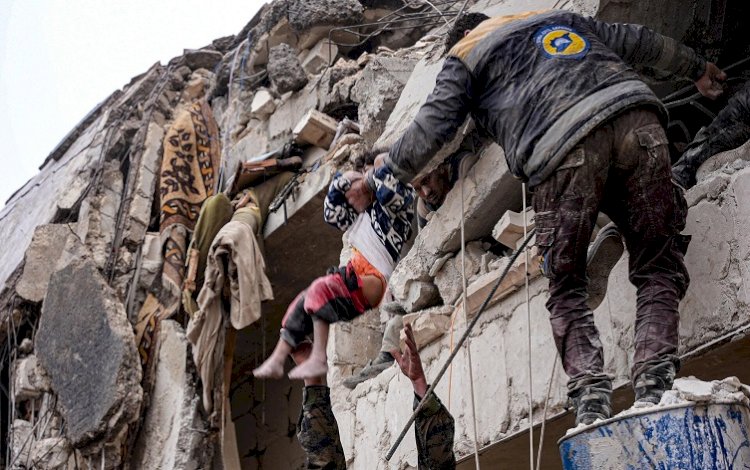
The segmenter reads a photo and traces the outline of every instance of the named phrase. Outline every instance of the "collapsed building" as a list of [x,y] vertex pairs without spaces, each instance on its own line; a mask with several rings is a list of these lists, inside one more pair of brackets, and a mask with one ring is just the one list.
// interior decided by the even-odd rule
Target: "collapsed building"
[[[738,1],[536,0],[421,1],[277,0],[264,6],[241,32],[152,67],[96,106],[51,152],[36,175],[9,199],[0,215],[0,237],[5,244],[0,265],[0,338],[4,340],[0,400],[0,445],[6,468],[245,468],[292,469],[304,466],[304,456],[295,436],[303,385],[288,380],[258,381],[250,373],[272,349],[285,308],[310,281],[343,258],[341,235],[322,222],[322,200],[333,175],[374,145],[389,145],[401,134],[431,90],[443,58],[443,36],[461,8],[497,16],[533,9],[566,8],[607,21],[641,23],[689,44],[722,66],[737,63],[730,86],[744,81],[749,48],[741,29],[748,7]],[[261,234],[266,270],[274,291],[259,319],[222,343],[226,370],[227,419],[207,412],[202,401],[204,381],[194,363],[186,333],[187,316],[183,311],[160,318],[146,349],[136,339],[137,328],[162,293],[165,256],[160,180],[168,135],[179,115],[197,102],[208,104],[218,132],[205,145],[221,148],[214,168],[216,193],[226,190],[239,163],[282,151],[291,141],[299,146],[304,169],[275,196]],[[477,415],[472,413],[467,356],[460,352],[437,392],[456,419],[456,453],[466,467],[474,450],[474,420],[481,463],[491,468],[528,466],[528,432],[546,422],[541,467],[560,468],[555,442],[574,421],[566,411],[565,374],[558,366],[545,306],[547,283],[523,261],[513,267],[470,338]],[[389,284],[394,297],[403,303],[414,326],[428,379],[439,369],[508,260],[483,242],[489,235],[513,249],[523,234],[521,185],[508,171],[502,149],[494,144],[482,149],[478,160],[408,247]],[[686,259],[693,283],[681,307],[680,346],[684,374],[716,379],[732,375],[747,383],[749,347],[750,221],[750,150],[745,147],[712,158],[699,171],[699,183],[686,194],[690,207],[686,232],[694,236]],[[387,315],[376,311],[333,327],[329,344],[329,383],[349,469],[417,468],[415,441],[407,439],[388,463],[383,458],[411,413],[412,389],[395,366],[350,391],[338,385],[377,354]],[[605,346],[607,369],[616,376],[616,408],[632,401],[629,385],[635,293],[627,278],[627,258],[622,258],[611,275],[607,297],[594,314]],[[683,91],[671,105],[670,137],[676,154],[721,106],[688,99]],[[663,98],[686,85],[645,69],[641,72]],[[465,222],[468,308],[461,307],[460,219]]]

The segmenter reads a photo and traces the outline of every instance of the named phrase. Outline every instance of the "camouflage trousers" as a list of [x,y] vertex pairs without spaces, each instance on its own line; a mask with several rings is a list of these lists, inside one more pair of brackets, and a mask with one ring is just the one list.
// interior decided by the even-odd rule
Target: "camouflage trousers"
[[549,279],[549,299],[547,303],[555,342],[570,380],[586,376],[597,376],[603,373],[603,351],[592,313],[587,306],[586,262],[588,245],[598,212],[604,212],[615,222],[623,235],[629,255],[629,280],[637,289],[634,363],[632,373],[633,379],[650,363],[661,360],[677,361],[679,304],[689,284],[689,277],[683,260],[690,238],[679,233],[685,226],[687,206],[681,189],[672,183],[666,135],[655,113],[645,108],[637,108],[619,115],[594,130],[580,142],[549,178],[534,188],[536,242],[545,258],[545,274]]
[[312,385],[304,387],[303,396],[303,404],[297,427],[297,437],[306,455],[306,469],[341,470],[346,470],[346,461],[340,439],[338,426],[331,407],[330,390],[326,385]]

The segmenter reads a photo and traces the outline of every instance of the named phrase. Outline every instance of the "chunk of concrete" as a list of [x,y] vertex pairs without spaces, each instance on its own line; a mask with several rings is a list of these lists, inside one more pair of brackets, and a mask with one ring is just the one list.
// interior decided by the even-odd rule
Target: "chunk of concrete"
[[101,181],[95,191],[85,198],[81,205],[77,229],[78,236],[89,248],[97,265],[100,269],[104,268],[110,256],[115,235],[117,231],[117,221],[122,199],[124,183],[119,161],[111,160],[104,163]]
[[222,60],[223,56],[220,52],[207,49],[192,50],[186,49],[184,52],[184,58],[187,66],[194,70],[196,69],[203,68],[209,70],[213,70],[216,65]]
[[[493,229],[492,234],[493,238],[508,248],[515,250],[519,240],[523,238],[524,230],[524,217],[522,213],[508,210],[503,215]],[[533,210],[529,209],[526,215],[526,230],[529,231],[534,228],[534,214]]]
[[153,121],[148,126],[144,143],[143,153],[140,160],[140,165],[137,172],[135,187],[133,191],[124,232],[124,239],[135,245],[143,241],[151,219],[153,200],[156,193],[157,176],[160,170],[162,145],[164,138],[164,128]]
[[187,368],[189,359],[188,344],[183,330],[176,321],[166,320],[161,322],[158,336],[159,346],[153,389],[150,396],[150,402],[135,446],[133,462],[134,468],[171,468],[192,469],[205,468],[209,459],[209,443],[205,441],[206,425],[201,417],[199,407],[200,400],[195,388],[194,378]]
[[287,44],[283,43],[270,49],[267,69],[269,78],[276,89],[278,93],[282,94],[291,91],[296,91],[301,89],[307,84],[308,80],[307,76],[299,61],[296,50]]
[[[502,267],[481,276],[469,285],[467,291],[467,318],[473,318],[499,279],[507,263],[502,263]],[[526,255],[521,254],[511,268],[494,293],[487,305],[489,307],[499,302],[526,284],[525,279],[527,274]],[[540,257],[536,247],[530,247],[528,271],[529,281],[535,279],[541,275],[541,266]]]
[[[14,462],[25,465],[29,458],[32,445],[34,441],[32,436],[33,430],[32,424],[28,421],[19,419],[15,419],[11,427],[10,445],[11,449],[11,461]],[[16,467],[11,468],[24,468],[21,464]]]
[[[417,346],[420,350],[443,336],[450,330],[452,307],[448,306],[441,306],[422,311],[404,315],[403,320],[404,324],[411,324]],[[403,352],[405,349],[405,334],[403,330],[400,333],[400,347]]]
[[35,344],[37,357],[50,378],[52,390],[58,397],[65,424],[66,436],[74,446],[79,448],[98,440],[106,441],[118,435],[126,426],[138,418],[142,401],[141,368],[135,345],[133,330],[127,318],[124,306],[116,300],[116,295],[100,274],[93,262],[79,259],[73,261],[52,275],[44,302]]
[[25,254],[25,260],[22,274],[16,286],[16,293],[29,302],[42,302],[46,293],[51,273],[65,246],[67,238],[75,229],[75,225],[61,224],[48,224],[36,227],[31,243]]
[[335,27],[352,25],[362,22],[364,9],[358,0],[290,0],[288,7],[288,20],[293,30],[300,34],[299,45],[300,49],[309,48],[321,39],[327,36],[329,31]]
[[406,298],[402,301],[402,305],[407,312],[413,312],[437,305],[440,301],[440,294],[438,288],[432,282],[426,281],[415,281],[409,285],[409,289]]
[[69,441],[63,437],[50,437],[35,442],[31,450],[30,457],[31,468],[36,468],[48,470],[61,470],[67,467],[68,460],[72,453],[72,448]]
[[[445,261],[435,277],[434,281],[439,291],[444,304],[447,305],[453,305],[459,298],[463,291],[463,281],[461,252],[459,251],[455,256]],[[479,272],[482,265],[482,257],[487,253],[482,247],[482,242],[471,242],[467,244],[465,253],[466,263],[466,269],[465,273],[467,284],[474,275]]]
[[50,386],[49,379],[44,372],[39,366],[36,355],[30,355],[17,361],[15,365],[14,380],[14,390],[16,402],[32,399],[39,398],[43,392],[50,390]]
[[313,75],[317,74],[333,63],[333,62],[338,55],[338,47],[327,39],[323,39],[317,43],[314,47],[309,50],[302,62],[302,67],[308,74]]
[[251,114],[260,118],[264,118],[273,113],[276,107],[273,97],[267,89],[259,89],[255,94],[251,103],[250,108]]
[[364,69],[361,78],[352,89],[352,100],[359,104],[358,113],[361,133],[368,143],[374,143],[384,130],[386,121],[395,107],[403,90],[417,63],[416,60],[400,58],[373,56]]
[[338,124],[336,120],[317,110],[311,109],[300,121],[294,128],[293,133],[297,141],[301,143],[307,143],[325,149],[329,148],[335,136]]

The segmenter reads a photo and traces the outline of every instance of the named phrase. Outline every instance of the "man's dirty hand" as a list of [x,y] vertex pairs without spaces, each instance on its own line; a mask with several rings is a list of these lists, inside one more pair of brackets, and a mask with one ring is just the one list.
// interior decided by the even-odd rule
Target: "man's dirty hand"
[[360,178],[353,180],[350,188],[345,195],[348,202],[358,213],[364,212],[371,203],[373,199],[373,194],[366,181],[360,174]]
[[391,351],[403,374],[411,380],[415,392],[419,397],[423,397],[428,389],[426,379],[411,325],[407,323],[404,328],[405,336],[405,351],[402,352],[397,350]]
[[695,82],[695,84],[700,93],[707,98],[714,99],[718,98],[723,93],[723,83],[726,79],[726,73],[713,63],[707,61],[705,73]]

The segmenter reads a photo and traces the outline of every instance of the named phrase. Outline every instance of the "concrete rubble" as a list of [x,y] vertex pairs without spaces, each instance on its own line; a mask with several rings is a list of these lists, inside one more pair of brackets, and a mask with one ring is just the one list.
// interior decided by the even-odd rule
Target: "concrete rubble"
[[268,75],[277,92],[280,94],[297,91],[303,88],[309,80],[297,56],[296,50],[288,44],[282,43],[272,48],[269,53],[268,66]]
[[[263,6],[242,31],[149,68],[95,107],[52,151],[36,175],[10,198],[0,213],[0,237],[9,248],[0,252],[0,336],[15,354],[6,366],[13,402],[0,424],[7,432],[10,461],[31,468],[159,468],[200,469],[222,468],[219,432],[201,406],[202,389],[184,335],[185,317],[160,321],[150,351],[136,349],[134,327],[145,299],[159,299],[164,252],[159,227],[159,179],[165,134],[178,112],[197,100],[207,98],[220,129],[222,185],[241,162],[299,144],[305,168],[265,224],[263,235],[274,299],[263,306],[263,319],[238,333],[229,394],[241,468],[298,469],[305,461],[294,434],[301,404],[301,383],[287,381],[254,381],[250,373],[277,340],[279,319],[296,294],[328,267],[349,256],[339,234],[322,223],[322,200],[335,171],[347,170],[369,147],[390,145],[402,134],[431,90],[442,63],[445,25],[404,20],[405,27],[377,31],[371,26],[405,5],[397,0],[275,0]],[[428,378],[433,377],[510,260],[491,238],[514,251],[523,237],[521,183],[509,173],[502,148],[491,143],[414,239],[389,281],[390,294],[408,311],[403,320],[413,324]],[[566,376],[559,366],[551,376],[556,354],[545,306],[547,285],[535,250],[515,261],[470,337],[477,404],[492,405],[492,412],[477,415],[479,441],[489,468],[512,467],[527,456],[512,446],[529,425],[527,391],[532,384],[533,423],[539,424],[548,382],[552,381],[548,415],[564,419]],[[750,217],[750,145],[711,158],[698,172],[698,184],[687,193],[690,209],[686,231],[694,237],[686,258],[693,284],[681,306],[680,351],[690,374],[717,345],[744,343],[748,334]],[[328,348],[333,404],[349,469],[416,468],[416,443],[410,436],[388,464],[382,458],[411,413],[413,393],[396,365],[349,391],[339,384],[378,354],[387,313],[374,311],[332,328]],[[636,292],[628,282],[626,254],[613,270],[606,299],[594,314],[605,346],[606,368],[621,389],[628,384]],[[663,19],[682,9],[678,0],[643,7],[628,1],[573,0],[563,7],[609,20],[644,23],[682,39],[694,21],[684,15],[674,22]],[[460,353],[436,391],[456,419],[456,454],[465,459],[474,448],[466,355]],[[470,0],[468,9],[494,15],[560,6],[553,0]],[[701,388],[687,379],[677,382],[679,400],[743,392],[732,380]],[[399,13],[454,12],[464,3],[415,1]],[[465,223],[467,311],[464,315],[460,223]],[[528,376],[528,328],[532,330],[533,375]],[[527,321],[525,282],[528,278],[531,325]],[[545,452],[553,448],[555,439],[547,435]],[[530,210],[527,229],[534,227]]]
[[176,322],[169,320],[162,323],[160,331],[160,345],[158,361],[156,367],[155,382],[150,399],[151,403],[146,412],[142,430],[135,445],[135,454],[133,460],[135,468],[163,468],[198,469],[206,467],[212,459],[211,448],[205,441],[208,433],[206,423],[201,417],[195,379],[189,368],[190,360],[188,345],[183,329]]
[[[91,260],[82,260],[71,263],[52,275],[48,292],[44,302],[35,349],[40,362],[49,376],[52,389],[59,399],[66,424],[66,436],[75,447],[83,448],[90,443],[116,436],[128,425],[138,418],[142,401],[141,376],[132,329],[123,306],[101,276]],[[81,292],[87,295],[72,297],[69,292]]]

